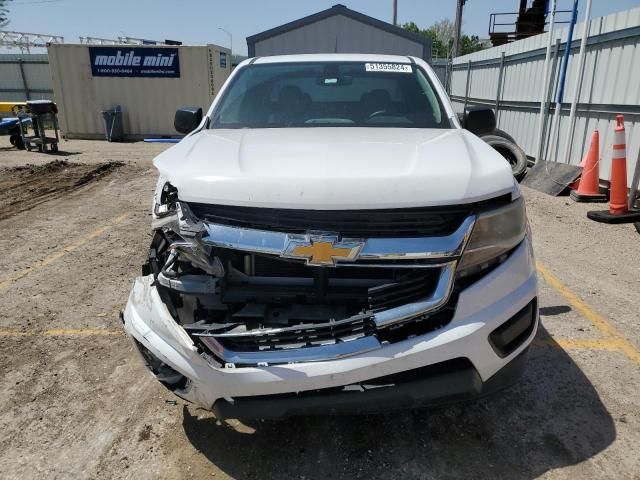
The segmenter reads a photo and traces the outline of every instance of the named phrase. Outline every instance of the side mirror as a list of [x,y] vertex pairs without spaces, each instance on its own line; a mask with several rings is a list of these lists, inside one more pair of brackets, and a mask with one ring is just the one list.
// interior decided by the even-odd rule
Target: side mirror
[[174,119],[174,126],[177,131],[181,133],[187,134],[193,131],[201,122],[203,115],[202,108],[198,107],[182,107],[176,111]]
[[477,135],[492,132],[496,127],[496,121],[494,112],[491,108],[485,107],[466,107],[462,120],[462,127]]

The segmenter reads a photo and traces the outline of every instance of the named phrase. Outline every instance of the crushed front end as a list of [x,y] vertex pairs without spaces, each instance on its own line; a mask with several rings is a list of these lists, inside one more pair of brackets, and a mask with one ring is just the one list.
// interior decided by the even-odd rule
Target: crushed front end
[[218,417],[268,417],[308,413],[366,412],[425,406],[481,396],[514,383],[524,368],[527,348],[537,328],[536,277],[522,199],[509,195],[471,204],[437,207],[367,210],[300,210],[214,205],[180,201],[178,191],[167,182],[156,192],[152,245],[142,276],[136,279],[124,315],[125,327],[152,373],[178,396],[214,411]]

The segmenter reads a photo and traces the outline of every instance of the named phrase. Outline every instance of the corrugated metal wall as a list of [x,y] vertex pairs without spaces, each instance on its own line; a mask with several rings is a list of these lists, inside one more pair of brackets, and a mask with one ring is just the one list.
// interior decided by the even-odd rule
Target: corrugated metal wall
[[[632,173],[640,145],[640,7],[590,21],[584,74],[577,109],[574,139],[571,149],[570,163],[579,164],[588,148],[592,131],[597,128],[600,134],[601,164],[600,173],[601,179],[608,180],[615,114],[624,113],[627,133],[628,168]],[[529,156],[536,157],[538,148],[537,129],[540,105],[544,86],[544,62],[548,37],[547,33],[527,39],[456,58],[452,68],[450,94],[456,110],[462,111],[465,103],[498,106],[498,126],[512,135]],[[547,151],[543,158],[563,162],[565,142],[568,132],[570,102],[573,98],[575,77],[578,73],[578,55],[583,26],[580,22],[575,27],[568,67],[559,133],[558,151]],[[554,89],[557,84],[562,55],[566,41],[568,26],[555,32],[555,41],[560,41],[555,64]],[[552,106],[549,118],[554,114]]]
[[[172,78],[92,77],[89,53],[87,45],[53,44],[49,46],[49,57],[56,102],[58,106],[61,131],[66,138],[105,138],[101,111],[120,105],[123,111],[124,132],[127,138],[141,138],[147,136],[178,135],[173,126],[174,113],[180,106],[199,106],[206,110],[230,73],[231,57],[229,49],[213,45],[205,46],[188,46],[170,47],[179,49],[180,78]],[[218,60],[219,52],[227,52],[226,68],[220,68]],[[160,48],[156,45],[147,48]]]
[[423,57],[424,45],[342,15],[335,15],[289,31],[255,42],[255,56],[263,56],[287,54],[322,53],[360,53],[399,54]]
[[53,92],[47,54],[0,54],[0,101],[14,101],[19,102],[31,99],[53,99]]

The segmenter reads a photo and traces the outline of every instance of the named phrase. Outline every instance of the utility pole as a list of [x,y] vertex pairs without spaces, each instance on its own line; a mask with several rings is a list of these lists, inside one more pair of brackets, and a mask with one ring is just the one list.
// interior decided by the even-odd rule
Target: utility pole
[[455,57],[459,55],[460,47],[461,28],[462,20],[463,7],[466,1],[467,0],[457,0],[456,10],[455,25],[455,29],[453,45],[452,57]]
[[393,0],[393,17],[392,22],[395,27],[397,24],[397,0]]
[[233,52],[232,53],[233,46],[233,37],[231,33],[225,29],[221,27],[218,27],[218,29],[222,31],[228,35],[230,40],[230,50],[232,54]]

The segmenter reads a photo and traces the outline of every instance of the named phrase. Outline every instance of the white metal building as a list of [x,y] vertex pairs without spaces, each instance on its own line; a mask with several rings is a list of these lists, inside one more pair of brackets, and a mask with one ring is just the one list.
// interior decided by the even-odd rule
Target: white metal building
[[347,8],[343,5],[336,5],[328,9],[263,32],[247,37],[248,53],[250,57],[289,54],[320,53],[366,53],[408,55],[419,57],[431,62],[431,39],[409,32],[401,28]]
[[178,135],[173,126],[174,114],[177,108],[184,106],[199,106],[206,110],[231,72],[231,53],[229,49],[214,45],[200,46],[119,45],[97,46],[78,44],[51,44],[48,49],[51,74],[55,100],[58,106],[61,131],[65,138],[105,138],[101,111],[120,106],[122,110],[125,138],[130,139],[159,136],[173,136]]

